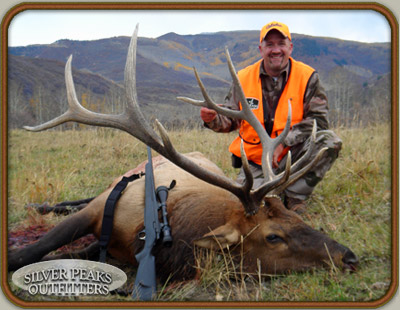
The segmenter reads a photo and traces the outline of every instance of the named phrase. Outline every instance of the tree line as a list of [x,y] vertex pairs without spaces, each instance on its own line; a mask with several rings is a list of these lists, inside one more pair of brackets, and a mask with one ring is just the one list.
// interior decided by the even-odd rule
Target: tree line
[[[347,127],[364,126],[380,122],[390,122],[391,105],[390,74],[373,77],[367,81],[363,81],[341,66],[332,69],[326,77],[321,78],[323,85],[327,92],[330,112],[329,117],[332,128],[342,126]],[[19,128],[25,125],[33,125],[45,122],[65,112],[68,106],[65,87],[60,87],[56,91],[38,82],[30,93],[25,91],[24,86],[13,80],[8,83],[8,125],[10,129]],[[145,114],[150,118],[159,118],[167,127],[176,129],[183,128],[201,127],[201,122],[198,113],[198,108],[178,105],[171,103],[163,106],[162,94],[156,96],[160,101],[148,102],[144,108]],[[124,108],[124,97],[123,90],[113,89],[102,96],[92,93],[89,89],[77,88],[79,99],[84,107],[96,112],[117,114],[122,112]],[[63,125],[62,129],[77,128],[83,128],[84,125],[71,124]],[[222,101],[225,95],[220,89],[218,96]]]

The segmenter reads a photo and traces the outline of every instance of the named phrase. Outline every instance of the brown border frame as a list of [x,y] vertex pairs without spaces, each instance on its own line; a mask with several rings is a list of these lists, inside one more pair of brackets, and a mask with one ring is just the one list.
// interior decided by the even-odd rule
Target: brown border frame
[[[256,3],[252,2],[246,3],[176,3],[172,2],[166,3],[157,2],[151,3],[90,3],[86,2],[76,3],[22,3],[15,6],[7,12],[1,23],[1,51],[2,55],[1,64],[2,69],[1,76],[1,98],[2,102],[1,111],[1,120],[2,174],[1,179],[2,191],[1,270],[1,287],[6,296],[12,303],[21,307],[48,308],[60,307],[65,308],[108,308],[112,307],[131,308],[148,308],[153,307],[172,308],[241,308],[245,307],[262,308],[292,308],[296,307],[319,308],[345,307],[350,308],[375,308],[389,302],[396,292],[398,287],[398,154],[398,79],[399,75],[398,68],[398,23],[392,12],[385,6],[375,3],[309,3]],[[391,27],[391,106],[392,110],[391,127],[392,182],[391,186],[392,192],[392,201],[391,205],[392,215],[392,273],[392,281],[386,294],[379,300],[368,302],[222,302],[111,302],[104,301],[100,302],[28,302],[20,300],[13,295],[8,284],[7,259],[7,200],[8,186],[7,182],[8,142],[7,101],[8,27],[14,16],[26,10],[124,10],[128,9],[157,10],[252,10],[256,9],[273,10],[373,10],[385,16]]]

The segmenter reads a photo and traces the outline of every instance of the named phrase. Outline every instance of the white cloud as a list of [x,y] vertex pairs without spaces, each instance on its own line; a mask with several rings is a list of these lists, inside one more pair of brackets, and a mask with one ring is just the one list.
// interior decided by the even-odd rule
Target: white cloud
[[104,38],[123,35],[130,36],[136,24],[140,23],[139,36],[156,37],[169,32],[175,32],[179,34],[196,34],[204,32],[213,32],[235,30],[258,30],[269,21],[278,20],[288,24],[291,32],[317,36],[325,36],[367,42],[390,42],[390,27],[384,16],[374,11],[369,10],[363,11],[238,11],[117,11],[39,11],[27,10],[15,16],[9,26],[9,46],[15,46],[33,44],[51,43],[60,39],[89,40]]

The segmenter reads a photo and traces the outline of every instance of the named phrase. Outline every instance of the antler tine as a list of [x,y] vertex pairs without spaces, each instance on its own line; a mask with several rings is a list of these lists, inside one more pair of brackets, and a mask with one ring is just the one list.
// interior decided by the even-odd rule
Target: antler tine
[[273,153],[277,146],[283,143],[286,137],[289,132],[291,124],[292,107],[291,106],[290,101],[288,101],[288,111],[287,120],[284,129],[278,137],[271,139],[266,133],[267,139],[261,140],[263,152],[262,150],[262,166],[264,177],[268,182],[272,181],[280,175],[276,176],[272,167]]
[[271,182],[267,184],[263,184],[262,186],[255,190],[253,194],[255,199],[259,199],[265,196],[268,192],[272,194],[279,194],[286,188],[302,177],[304,175],[317,163],[324,154],[327,148],[322,148],[313,159],[312,161],[302,168],[300,168],[310,157],[313,151],[315,146],[316,134],[316,120],[314,120],[313,127],[310,137],[310,144],[305,154],[291,166],[291,152],[289,151],[288,153],[285,170],[279,174],[277,176],[276,180]]
[[238,119],[242,119],[243,115],[242,111],[237,111],[224,108],[216,104],[211,98],[208,94],[204,85],[198,73],[196,68],[194,66],[193,70],[200,89],[202,94],[204,98],[204,100],[197,100],[186,97],[177,97],[177,99],[191,104],[196,106],[205,107],[212,109],[225,116]]
[[40,131],[48,129],[69,121],[74,121],[89,125],[114,128],[119,129],[128,133],[142,141],[158,151],[162,146],[162,141],[154,131],[143,116],[138,107],[136,95],[136,77],[135,73],[136,63],[136,53],[138,26],[137,25],[131,39],[125,70],[125,81],[126,97],[128,101],[127,107],[124,113],[117,115],[98,113],[88,110],[81,105],[77,97],[72,75],[72,54],[69,58],[65,67],[65,78],[67,93],[67,97],[69,108],[64,114],[43,124],[33,127],[25,126],[24,128],[31,131]]
[[304,155],[291,166],[291,173],[295,173],[303,164],[305,162],[309,159],[313,151],[315,144],[316,138],[317,124],[315,118],[313,122],[313,127],[310,136],[310,144],[307,149],[307,150]]
[[[266,194],[269,191],[271,191],[282,184],[286,183],[290,179],[296,175],[294,175],[306,160],[308,160],[312,153],[313,149],[315,145],[316,133],[316,120],[314,120],[313,127],[310,139],[310,144],[305,154],[297,161],[292,165],[291,162],[291,153],[289,150],[286,161],[285,170],[276,176],[277,177],[269,182],[265,183],[259,188],[254,192],[258,192],[255,196],[263,196],[262,193]],[[288,120],[285,127],[284,131],[274,140],[278,140],[278,139],[286,136],[285,132],[288,128],[289,124],[289,120]],[[308,171],[304,171],[302,174],[297,177],[297,179],[303,175]],[[291,107],[289,101],[289,110]],[[283,138],[279,140],[283,142]],[[292,180],[290,184],[294,182]]]
[[136,77],[136,61],[137,41],[139,24],[137,24],[131,39],[128,51],[124,74],[124,85],[127,102],[126,112],[130,119],[129,133],[160,153],[163,146],[161,138],[157,134],[150,125],[142,113],[137,100]]
[[54,119],[37,126],[24,126],[23,128],[30,131],[40,131],[48,129],[69,121],[76,121],[87,124],[92,125],[104,125],[99,123],[101,119],[105,118],[109,124],[108,127],[111,127],[111,123],[117,123],[117,119],[115,115],[109,115],[97,113],[88,110],[83,107],[79,102],[77,98],[72,76],[71,61],[72,63],[72,54],[68,59],[65,68],[65,79],[67,91],[67,96],[69,108],[65,113],[58,117]]
[[24,129],[32,131],[40,131],[48,129],[69,121],[74,121],[90,125],[108,127],[120,128],[122,124],[127,122],[122,122],[123,118],[119,115],[114,115],[98,113],[88,110],[81,105],[77,97],[72,75],[72,54],[68,59],[65,68],[65,80],[67,92],[68,110],[62,115],[40,125],[31,127],[29,126],[24,126]]
[[240,118],[247,121],[253,128],[256,132],[259,137],[262,144],[262,168],[263,174],[265,179],[272,177],[272,156],[269,156],[270,153],[271,139],[266,132],[263,126],[258,120],[255,115],[251,110],[247,102],[246,97],[242,88],[234,66],[230,56],[229,50],[225,46],[225,52],[227,60],[228,67],[233,81],[235,91],[239,98],[242,107],[241,111]]
[[304,167],[298,171],[294,173],[292,173],[287,181],[283,183],[278,185],[272,190],[272,194],[279,194],[282,192],[289,186],[295,182],[307,173],[310,169],[314,167],[315,165],[322,157],[328,149],[327,147],[323,147],[317,154],[310,163],[309,163]]
[[253,199],[257,201],[261,201],[267,194],[274,195],[275,193],[274,189],[286,183],[289,179],[292,172],[291,169],[291,152],[289,151],[288,153],[284,171],[275,178],[267,182],[266,182],[256,189],[252,191],[251,195],[252,195]]
[[[304,167],[299,171],[299,174],[297,174],[298,171],[306,161],[308,161],[314,149],[315,145],[317,126],[316,121],[314,118],[312,131],[310,135],[310,143],[304,155],[292,165],[291,162],[291,152],[289,151],[287,156],[286,167],[284,171],[277,175],[278,179],[282,178],[287,180],[288,184],[284,187],[287,187],[306,173],[312,168],[312,165]],[[273,186],[269,190],[277,192],[275,188],[287,182],[278,182],[280,183],[275,182]],[[318,153],[316,157],[320,158]],[[283,175],[287,175],[287,179],[285,176]],[[283,134],[282,133],[278,138]],[[301,175],[300,173],[301,170]]]
[[240,146],[241,159],[242,161],[243,170],[245,174],[245,182],[243,185],[243,191],[248,192],[252,189],[254,181],[254,179],[250,169],[249,164],[247,157],[245,153],[243,141],[242,139]]

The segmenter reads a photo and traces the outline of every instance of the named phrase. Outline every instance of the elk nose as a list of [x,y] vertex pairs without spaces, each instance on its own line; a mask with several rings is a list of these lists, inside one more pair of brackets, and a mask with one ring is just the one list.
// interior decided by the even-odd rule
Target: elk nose
[[357,256],[350,250],[347,250],[344,255],[342,259],[343,264],[343,268],[352,271],[356,271],[357,266],[359,261],[358,260]]

